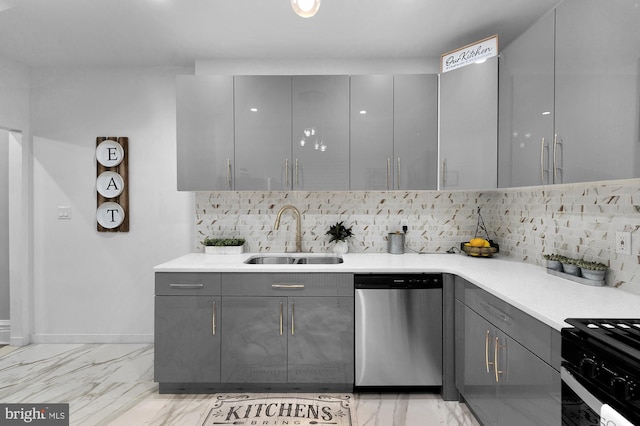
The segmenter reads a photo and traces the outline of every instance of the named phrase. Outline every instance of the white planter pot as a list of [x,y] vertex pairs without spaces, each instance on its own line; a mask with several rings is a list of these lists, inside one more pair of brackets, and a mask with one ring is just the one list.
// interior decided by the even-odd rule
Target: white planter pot
[[592,280],[600,281],[604,280],[606,272],[606,271],[602,270],[602,271],[587,269],[581,269],[582,275],[585,278]]
[[242,254],[244,251],[244,245],[240,246],[205,246],[205,253],[208,254],[226,255],[235,254]]
[[333,253],[340,254],[346,254],[348,251],[348,242],[346,241],[337,241],[333,243],[332,249]]

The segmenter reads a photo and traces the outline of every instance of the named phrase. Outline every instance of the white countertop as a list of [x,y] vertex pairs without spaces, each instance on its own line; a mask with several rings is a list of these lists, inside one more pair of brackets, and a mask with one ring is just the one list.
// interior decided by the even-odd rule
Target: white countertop
[[276,265],[244,264],[245,260],[256,254],[270,255],[274,253],[246,253],[239,255],[216,255],[193,253],[156,265],[154,272],[335,272],[358,273],[411,273],[438,272],[456,274],[529,314],[557,330],[569,326],[563,321],[567,318],[640,318],[640,295],[609,287],[595,287],[585,285],[547,274],[543,267],[502,258],[476,258],[455,254],[410,254],[396,255],[377,253],[350,253],[343,255],[344,263],[325,265],[310,264],[294,265]]

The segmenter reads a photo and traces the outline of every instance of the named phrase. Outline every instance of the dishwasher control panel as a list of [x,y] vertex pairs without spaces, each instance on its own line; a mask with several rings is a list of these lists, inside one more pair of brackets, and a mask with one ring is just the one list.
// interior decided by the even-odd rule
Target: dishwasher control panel
[[354,276],[355,289],[384,289],[397,288],[401,289],[428,288],[442,288],[442,274],[358,274]]

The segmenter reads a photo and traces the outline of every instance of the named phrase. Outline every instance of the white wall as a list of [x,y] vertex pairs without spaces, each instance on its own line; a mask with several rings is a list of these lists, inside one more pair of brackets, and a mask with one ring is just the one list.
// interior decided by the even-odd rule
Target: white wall
[[[33,342],[128,342],[153,341],[154,265],[193,250],[193,194],[176,192],[175,74],[193,74],[193,69],[132,68],[128,69],[65,69],[32,71],[31,118],[34,149],[34,335]],[[100,233],[96,231],[96,172],[95,145],[98,136],[127,136],[129,140],[129,171],[130,231],[126,233]],[[57,220],[57,206],[72,206],[72,220]]]
[[[9,283],[9,217],[8,172],[9,164],[8,160],[9,148],[9,132],[4,129],[0,128],[0,321],[6,321],[10,319],[9,312],[10,314],[9,296],[10,292]],[[0,336],[0,343],[4,340]]]
[[31,330],[32,270],[32,218],[31,207],[32,203],[31,176],[32,167],[31,156],[31,143],[29,137],[29,69],[24,66],[0,56],[0,126],[10,129],[18,130],[23,133],[9,133],[7,158],[8,184],[7,200],[9,223],[9,272],[10,288],[8,300],[10,307],[10,334],[8,320],[2,320],[0,335],[9,336],[11,344],[20,345],[28,343]]

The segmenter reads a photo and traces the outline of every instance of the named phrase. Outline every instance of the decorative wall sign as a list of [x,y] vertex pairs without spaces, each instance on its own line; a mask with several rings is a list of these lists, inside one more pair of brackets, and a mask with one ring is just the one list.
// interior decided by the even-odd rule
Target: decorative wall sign
[[444,54],[441,57],[441,72],[444,73],[476,62],[480,60],[487,59],[496,56],[498,53],[498,35],[494,35],[474,43]]
[[128,137],[98,137],[96,141],[96,158],[97,168],[96,172],[97,210],[96,216],[98,232],[129,232],[128,170]]

